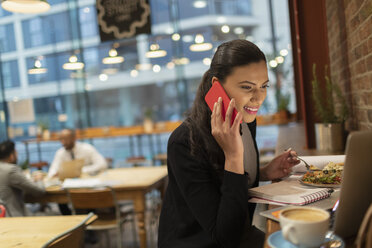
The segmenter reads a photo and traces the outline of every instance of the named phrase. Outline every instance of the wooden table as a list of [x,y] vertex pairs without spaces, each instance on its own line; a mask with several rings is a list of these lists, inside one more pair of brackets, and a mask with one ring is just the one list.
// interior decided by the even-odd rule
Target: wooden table
[[[309,149],[305,147],[305,132],[303,123],[298,122],[296,123],[290,123],[287,125],[283,125],[279,126],[279,133],[277,142],[275,150],[275,155],[277,156],[284,152],[285,149],[291,148],[296,151],[299,156],[307,156],[330,155],[339,155],[344,153],[342,152],[334,152],[322,151],[314,149]],[[267,243],[267,238],[273,233],[280,230],[280,226],[279,222],[267,218],[266,223],[266,239],[264,247],[269,247]],[[280,207],[275,205],[269,205],[268,208],[269,209]]]
[[[136,213],[141,247],[147,247],[147,238],[145,218],[145,211],[146,209],[145,194],[157,188],[162,194],[167,182],[167,166],[157,166],[155,167],[138,167],[124,168],[110,169],[90,178],[98,178],[104,181],[112,181],[116,185],[112,186],[115,191],[118,200],[133,200],[134,204],[134,209]],[[68,203],[68,197],[61,187],[51,187],[47,189],[47,194],[40,198],[34,198],[28,201],[37,202],[45,202]]]
[[[18,247],[29,248],[42,247],[46,242],[81,223],[89,215],[73,215],[71,216],[43,216],[21,217],[14,217],[0,218],[0,246],[3,248]],[[97,218],[95,215],[91,218]]]

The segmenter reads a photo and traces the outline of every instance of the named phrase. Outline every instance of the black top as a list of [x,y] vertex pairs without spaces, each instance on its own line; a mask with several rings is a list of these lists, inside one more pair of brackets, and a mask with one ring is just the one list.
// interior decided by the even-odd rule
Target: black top
[[[209,163],[205,151],[201,151],[196,157],[190,154],[189,133],[188,128],[184,122],[171,135],[168,142],[168,157],[167,161],[169,180],[167,191],[164,200],[160,218],[158,238],[158,247],[167,247],[187,248],[196,247],[238,247],[244,230],[249,230],[255,205],[248,204],[247,175],[236,174],[224,170],[222,181]],[[256,121],[248,125],[252,134],[257,154],[258,155],[255,137]],[[257,173],[255,187],[258,183],[259,173]]]

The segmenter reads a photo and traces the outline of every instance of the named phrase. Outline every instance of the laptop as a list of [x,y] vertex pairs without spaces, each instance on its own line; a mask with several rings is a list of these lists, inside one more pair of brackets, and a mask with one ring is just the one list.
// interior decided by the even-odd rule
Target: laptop
[[351,238],[356,236],[364,216],[368,208],[372,202],[372,131],[360,131],[351,133],[348,137],[346,147],[346,156],[342,181],[339,205],[336,212],[334,228],[336,234],[345,239]]
[[60,167],[58,172],[58,176],[60,180],[63,180],[67,178],[79,178],[82,172],[82,168],[84,165],[84,159],[74,159],[76,160],[67,161],[63,162]]

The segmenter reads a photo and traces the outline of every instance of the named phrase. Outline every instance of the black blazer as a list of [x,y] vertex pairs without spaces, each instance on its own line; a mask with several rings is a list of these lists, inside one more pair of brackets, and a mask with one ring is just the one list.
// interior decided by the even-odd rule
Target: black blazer
[[[238,247],[244,230],[248,230],[251,223],[255,205],[248,203],[247,176],[224,171],[222,180],[219,179],[216,172],[209,163],[205,151],[201,151],[196,157],[190,155],[189,128],[183,122],[171,135],[168,142],[168,158],[167,162],[169,179],[168,187],[166,192],[160,217],[158,239],[158,247],[175,247],[179,248],[206,247]],[[248,125],[254,137],[255,135],[256,121]],[[258,185],[258,172],[255,185]],[[257,147],[255,142],[256,151],[258,156]]]

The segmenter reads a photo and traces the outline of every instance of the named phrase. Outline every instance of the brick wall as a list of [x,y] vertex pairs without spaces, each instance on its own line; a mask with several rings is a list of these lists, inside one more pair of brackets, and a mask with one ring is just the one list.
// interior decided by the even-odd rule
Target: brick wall
[[346,95],[350,108],[351,115],[346,124],[347,130],[359,130],[372,129],[372,0],[326,0],[328,38],[331,76],[334,83],[337,83]]

